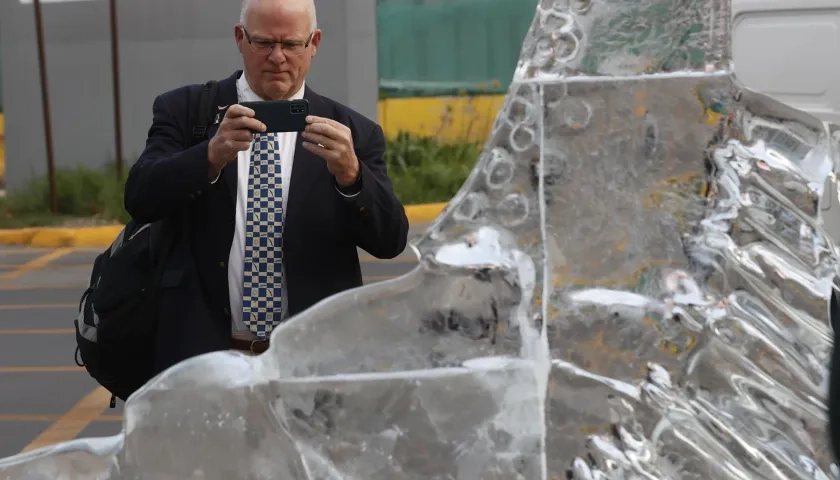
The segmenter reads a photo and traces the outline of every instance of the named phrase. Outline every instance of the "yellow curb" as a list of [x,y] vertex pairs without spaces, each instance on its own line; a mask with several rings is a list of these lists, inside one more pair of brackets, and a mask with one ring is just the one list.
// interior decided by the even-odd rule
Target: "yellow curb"
[[47,227],[41,228],[37,227],[29,228],[0,230],[0,245],[21,245],[52,248],[63,247],[98,246],[106,247],[110,245],[122,229],[123,225],[111,225],[100,227],[70,228],[53,228]]
[[431,222],[438,217],[447,204],[448,203],[436,203],[432,204],[410,205],[405,207],[405,211],[410,225],[426,223]]
[[[23,245],[27,246],[56,248],[61,247],[108,247],[113,241],[122,229],[124,225],[111,225],[99,227],[69,228],[37,227],[18,229],[0,229],[0,245]],[[411,225],[426,223],[433,221],[442,211],[447,204],[442,202],[434,204],[412,205],[405,207],[406,214]]]

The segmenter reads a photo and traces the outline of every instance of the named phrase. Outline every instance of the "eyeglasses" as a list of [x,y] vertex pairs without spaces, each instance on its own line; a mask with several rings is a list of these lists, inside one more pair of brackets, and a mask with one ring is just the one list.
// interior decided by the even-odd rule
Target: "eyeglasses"
[[242,30],[252,50],[257,53],[264,54],[270,54],[277,44],[282,49],[285,55],[298,56],[302,55],[309,46],[314,36],[314,30],[305,42],[292,40],[276,41],[270,39],[256,38],[252,38],[243,25]]

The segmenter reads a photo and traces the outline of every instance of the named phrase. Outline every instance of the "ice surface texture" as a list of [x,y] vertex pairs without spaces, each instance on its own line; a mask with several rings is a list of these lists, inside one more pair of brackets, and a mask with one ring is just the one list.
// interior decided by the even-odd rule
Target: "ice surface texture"
[[415,246],[421,266],[401,278],[347,292],[324,301],[274,331],[271,350],[258,358],[224,351],[191,359],[164,372],[127,402],[123,435],[104,439],[75,441],[2,460],[0,478],[25,479],[407,479],[836,479],[826,435],[826,383],[832,334],[825,317],[837,266],[837,135],[829,125],[739,85],[729,62],[729,2],[722,0],[542,1],[526,40],[510,91],[488,143],[466,184]]

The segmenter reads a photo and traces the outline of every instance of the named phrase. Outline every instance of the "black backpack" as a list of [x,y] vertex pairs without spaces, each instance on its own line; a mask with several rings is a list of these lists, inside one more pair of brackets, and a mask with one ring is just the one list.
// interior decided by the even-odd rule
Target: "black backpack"
[[[151,224],[139,224],[130,220],[111,245],[95,259],[88,287],[81,296],[78,318],[74,319],[77,345],[75,354],[77,366],[84,367],[91,376],[112,394],[110,407],[115,408],[117,397],[124,401],[153,377],[158,304],[157,297],[164,265],[174,243],[174,228],[165,219]],[[197,119],[192,134],[193,145],[206,139],[207,128],[214,117],[214,104],[218,88],[217,81],[208,81],[201,89]]]

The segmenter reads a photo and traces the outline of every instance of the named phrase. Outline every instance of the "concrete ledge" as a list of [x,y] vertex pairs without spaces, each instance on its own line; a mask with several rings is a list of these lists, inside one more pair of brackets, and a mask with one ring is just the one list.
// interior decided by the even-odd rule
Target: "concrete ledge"
[[[62,247],[98,247],[107,248],[113,241],[122,229],[124,225],[108,225],[110,226],[74,228],[37,227],[20,229],[0,229],[0,245],[18,245],[53,248]],[[411,225],[429,223],[437,217],[446,205],[446,203],[438,203],[436,204],[413,205],[405,207],[407,217]]]

